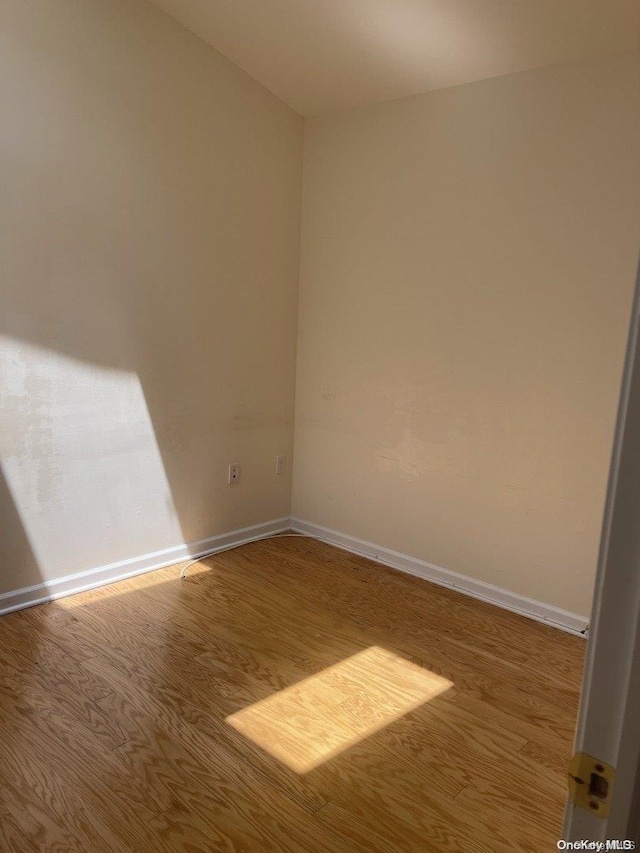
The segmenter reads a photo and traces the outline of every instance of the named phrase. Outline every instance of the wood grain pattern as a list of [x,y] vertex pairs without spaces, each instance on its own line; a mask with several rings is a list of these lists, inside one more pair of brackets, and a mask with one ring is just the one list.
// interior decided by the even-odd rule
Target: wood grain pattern
[[180,565],[0,618],[0,849],[19,852],[168,853],[175,851],[318,851],[498,853],[555,851],[565,799],[564,773],[572,742],[584,659],[584,641],[309,539],[284,538],[254,543],[200,562],[180,581]]

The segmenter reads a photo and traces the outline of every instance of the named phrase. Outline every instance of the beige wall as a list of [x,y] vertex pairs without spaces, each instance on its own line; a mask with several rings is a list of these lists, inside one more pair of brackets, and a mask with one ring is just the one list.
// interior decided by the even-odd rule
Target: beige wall
[[306,126],[293,511],[295,515],[580,614],[589,613],[604,495],[640,231],[640,66],[636,54],[521,73],[308,121]]
[[[588,611],[640,224],[640,108],[637,56],[620,57],[518,74],[307,122],[293,513],[298,516],[582,614]],[[292,452],[302,120],[262,87],[151,5],[125,0],[9,0],[4,6],[0,50],[3,205],[0,301],[0,593],[290,513],[290,475],[274,475],[275,454]],[[225,484],[229,461],[243,465],[239,487]]]
[[[0,593],[287,514],[290,509],[290,478],[275,475],[275,454],[291,456],[297,299],[302,120],[266,90],[152,5],[128,0],[9,0],[3,4],[0,53],[2,91],[2,277],[0,293]],[[228,461],[240,461],[243,477],[238,487],[225,484]]]

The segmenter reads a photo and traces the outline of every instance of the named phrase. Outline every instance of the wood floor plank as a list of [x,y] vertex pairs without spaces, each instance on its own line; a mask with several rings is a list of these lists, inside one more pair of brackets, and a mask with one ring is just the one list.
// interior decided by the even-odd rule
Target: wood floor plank
[[[113,712],[136,720],[137,732],[135,737],[114,751],[127,765],[143,785],[163,795],[165,809],[163,814],[149,823],[159,827],[170,815],[174,832],[178,815],[186,811],[191,817],[195,814],[214,822],[219,834],[219,840],[232,849],[252,838],[254,845],[265,844],[265,849],[284,850],[306,850],[309,844],[307,814],[298,808],[265,773],[258,773],[235,753],[231,753],[173,712],[164,711],[149,697],[143,697],[138,690],[135,705],[122,695],[117,706],[112,695],[107,699]],[[328,831],[323,833],[325,841],[315,832],[313,838],[319,849],[335,849],[336,840]]]
[[113,751],[106,749],[88,730],[77,725],[76,721],[46,705],[46,699],[32,704],[29,697],[17,698],[3,689],[0,693],[0,747],[4,769],[12,768],[12,779],[29,770],[30,786],[46,804],[53,795],[57,813],[62,815],[74,813],[71,809],[61,809],[59,804],[79,790],[82,794],[81,801],[89,803],[93,811],[102,813],[118,827],[118,813],[129,811],[134,816],[137,827],[160,811],[152,797],[127,770],[125,763],[121,762]]
[[7,851],[81,851],[85,853],[164,853],[204,851],[380,852],[539,853],[556,848],[565,797],[565,761],[571,750],[584,656],[584,641],[304,537],[257,542],[200,562],[180,581],[179,565],[0,618],[0,843]]
[[[528,792],[528,799],[522,796],[516,800],[511,797],[508,792],[492,789],[491,796],[474,786],[468,786],[456,798],[455,805],[458,812],[466,815],[469,820],[482,821],[488,830],[497,836],[501,834],[515,847],[531,853],[539,853],[539,837],[547,837],[550,841],[558,835],[564,813],[563,803],[558,799],[554,802],[544,797],[538,798],[535,788]],[[530,829],[532,825],[536,826],[538,838],[532,836]]]
[[[388,765],[378,763],[371,752],[367,758],[365,772],[353,764],[352,757],[342,756],[332,764],[312,771],[313,777],[321,777],[324,784],[332,791],[329,805],[321,809],[317,816],[330,806],[338,806],[361,826],[369,826],[378,834],[389,839],[390,844],[399,848],[410,839],[421,839],[425,850],[467,849],[491,852],[512,850],[512,837],[506,826],[495,832],[479,814],[473,817],[456,807],[456,800],[437,788],[437,783],[424,786],[424,778],[414,778],[413,785],[408,786],[396,767],[390,775]],[[377,769],[387,773],[382,777],[374,775]]]
[[[411,622],[417,613],[423,621],[437,615],[437,604],[431,600],[413,595],[406,589],[400,598],[397,593],[398,578],[393,578],[394,583],[391,587],[378,581],[388,569],[378,569],[377,595],[373,603],[370,596],[371,572],[364,585],[361,578],[354,582],[344,570],[345,559],[328,579],[326,586],[319,585],[312,590],[304,581],[304,574],[299,571],[307,563],[299,560],[293,571],[286,573],[287,562],[280,560],[279,576],[280,583],[286,576],[286,591],[295,590],[313,597],[314,601],[331,607],[331,612],[341,612],[343,604],[351,615],[359,615],[368,621],[373,616],[379,626],[396,623],[400,617]],[[477,623],[482,621],[481,615],[476,612],[459,614],[455,602],[448,602],[446,623],[439,619],[439,636],[452,636],[459,640],[476,640],[475,634],[469,623],[475,617]],[[520,665],[527,660],[527,650],[519,648],[517,643],[508,643],[503,635],[494,628],[483,632],[483,647]],[[264,559],[260,559],[260,553],[274,547],[274,542],[264,542],[256,545],[249,557],[253,574],[264,573]],[[247,557],[240,565],[238,556],[232,552],[213,559],[218,567],[224,569],[229,564],[234,570],[244,569],[245,574],[249,569]],[[278,588],[277,593],[280,597],[285,590]],[[407,586],[404,577],[400,582]]]
[[393,826],[387,829],[377,821],[373,823],[362,820],[333,802],[330,802],[315,814],[314,820],[338,832],[343,839],[356,851],[371,851],[371,853],[427,853],[430,849],[429,842],[420,834],[403,825],[400,840]]
[[[420,619],[407,619],[404,608],[394,613],[390,601],[376,602],[378,610],[378,624],[374,626],[375,635],[382,640],[392,638],[398,645],[423,647],[432,640],[431,654],[441,651],[449,662],[464,660],[467,670],[472,663],[474,673],[493,674],[506,681],[504,687],[508,688],[508,675],[515,677],[520,673],[532,672],[532,676],[553,688],[551,706],[560,713],[567,709],[571,715],[570,726],[574,724],[577,689],[568,689],[564,669],[555,673],[547,648],[543,656],[538,647],[536,657],[542,659],[539,667],[532,668],[535,657],[530,655],[525,665],[521,655],[516,661],[496,658],[494,651],[486,649],[486,635],[480,633],[480,643],[477,636],[472,636],[473,644],[461,644],[459,638],[453,637],[450,628],[450,610],[444,623],[441,617],[437,623],[437,632],[429,627],[428,612],[422,613]],[[339,587],[329,600],[332,613],[339,612],[341,598],[344,594]],[[533,623],[521,617],[515,617],[526,626],[534,624],[537,635],[540,628],[557,635],[558,631]],[[214,558],[216,571],[224,571],[223,561],[232,559],[228,554]],[[565,665],[565,655],[560,655],[564,665],[577,673],[576,678],[580,679],[580,667],[571,666],[571,655]],[[477,601],[478,607],[497,613],[496,609]],[[510,649],[514,644],[504,639],[501,645]],[[353,602],[349,602],[348,610],[353,617],[354,608]],[[289,595],[288,591],[277,590],[281,598]],[[314,592],[314,597],[319,600],[322,592]],[[239,579],[235,577],[228,582],[237,584]],[[200,581],[204,584],[207,578],[201,577]],[[578,639],[569,637],[575,642],[580,643]],[[562,634],[563,642],[566,635]]]
[[103,701],[103,707],[136,736],[147,735],[149,719],[155,720],[200,755],[209,755],[213,763],[220,764],[220,753],[224,753],[224,763],[235,761],[243,774],[260,773],[288,797],[310,813],[315,813],[327,800],[300,777],[245,739],[222,719],[184,701],[178,692],[176,696],[160,689],[152,694],[111,661],[94,659],[84,664],[108,679],[115,691]]
[[527,741],[520,750],[522,755],[533,759],[553,774],[557,780],[564,784],[566,783],[569,764],[573,754],[572,741],[564,740],[550,742],[541,739],[540,741]]
[[13,796],[15,803],[10,814],[4,817],[0,823],[2,834],[0,835],[7,849],[16,853],[30,853],[35,850],[39,853],[44,850],[59,853],[84,853],[85,842],[71,834],[62,824],[60,814],[49,809],[29,789],[28,785],[19,786],[12,782],[3,779],[3,783],[9,794]]
[[[178,749],[167,748],[169,741],[163,744],[159,738],[153,748],[143,742],[137,741],[125,745],[119,751],[127,750],[131,758],[137,762],[141,772],[140,779],[147,778],[155,785],[159,774],[174,800],[164,813],[150,821],[149,825],[158,829],[171,823],[175,827],[179,815],[185,815],[187,821],[180,824],[187,843],[190,832],[184,832],[184,826],[193,827],[199,823],[206,827],[220,849],[262,849],[303,852],[310,849],[326,851],[336,850],[336,840],[328,830],[320,833],[313,832],[307,816],[297,812],[294,802],[281,802],[269,780],[265,778],[256,787],[246,774],[241,785],[231,778],[214,774],[211,763],[207,766]],[[171,760],[171,765],[164,762],[165,757]]]
[[0,749],[0,782],[10,807],[10,816],[19,823],[22,831],[38,850],[71,851],[81,853],[97,845],[97,849],[111,849],[117,853],[125,849],[101,822],[77,793],[80,787],[77,777],[58,754],[56,761],[55,747],[43,742],[30,724],[16,716],[9,717],[3,709]]
[[513,848],[494,837],[488,837],[479,826],[474,834],[461,829],[458,822],[448,823],[446,817],[439,816],[425,808],[424,822],[417,825],[398,816],[382,813],[372,804],[342,806],[335,802],[330,802],[313,817],[318,821],[337,831],[352,844],[355,850],[365,853],[370,849],[382,853],[457,853],[512,853]]
[[558,722],[554,720],[550,712],[541,712],[527,708],[526,713],[522,712],[521,706],[511,701],[511,696],[506,699],[487,693],[479,696],[476,691],[462,690],[452,698],[451,702],[466,709],[471,713],[499,725],[503,725],[506,730],[514,732],[527,740],[539,739],[552,745],[571,742],[575,728],[566,721]]
[[175,853],[193,853],[197,851],[267,851],[273,853],[308,853],[313,850],[319,853],[349,853],[353,848],[346,840],[335,834],[332,829],[310,819],[306,833],[302,835],[298,832],[283,835],[279,827],[274,830],[273,820],[268,818],[257,808],[251,826],[243,825],[241,820],[232,820],[230,825],[215,812],[209,811],[205,803],[191,802],[188,807],[179,805],[161,815],[150,823],[150,827],[168,842]]
[[224,619],[207,619],[202,613],[186,608],[172,621],[206,640],[213,654],[209,655],[208,665],[212,666],[219,649],[236,648],[239,654],[244,654],[255,659],[269,661],[276,659],[284,666],[285,662],[302,677],[321,670],[371,646],[371,638],[354,631],[349,637],[337,636],[329,630],[305,632],[303,627],[279,624],[271,620],[265,624],[251,623],[251,632]]
[[37,853],[38,849],[34,840],[25,834],[24,822],[9,814],[0,816],[0,835],[1,849],[9,853]]
[[[0,691],[14,703],[14,708],[35,724],[39,731],[43,732],[48,740],[53,734],[58,742],[68,747],[69,760],[73,760],[74,754],[79,761],[85,752],[90,752],[94,767],[100,766],[100,780],[105,789],[113,792],[135,805],[140,816],[144,819],[148,819],[163,809],[151,795],[137,784],[137,780],[128,774],[124,765],[118,761],[116,750],[106,748],[88,725],[80,721],[61,704],[52,700],[46,692],[27,688],[8,679],[0,677]],[[133,737],[129,730],[126,740]]]
[[95,738],[108,748],[112,748],[128,740],[128,734],[120,728],[116,722],[109,718],[96,702],[76,690],[74,686],[68,683],[60,671],[59,678],[51,677],[42,667],[36,667],[26,673],[18,673],[0,678],[0,691],[27,694],[34,696],[38,693],[50,703],[54,703],[63,708],[78,720],[78,724],[91,730]]
[[579,697],[577,693],[550,690],[549,686],[538,683],[532,690],[530,677],[521,670],[512,672],[493,663],[489,664],[472,650],[464,651],[447,642],[425,643],[398,630],[385,633],[378,631],[372,632],[378,642],[386,642],[386,647],[399,650],[424,667],[451,680],[459,692],[472,695],[486,702],[512,708],[515,714],[527,718],[535,716],[545,720],[550,729],[559,729],[564,737],[569,729],[573,732]]
[[[313,553],[322,547],[323,559],[313,565],[314,573],[325,572],[329,582],[325,587],[313,588],[313,596],[329,595],[333,610],[345,600],[352,612],[360,602],[371,616],[372,611],[370,598],[361,591],[373,583],[378,587],[375,614],[379,625],[383,617],[397,623],[398,616],[406,616],[408,608],[417,609],[421,621],[437,618],[439,636],[447,636],[476,645],[480,635],[484,651],[493,650],[502,658],[518,665],[530,666],[537,661],[543,662],[543,675],[553,673],[564,679],[577,675],[570,656],[563,654],[564,648],[570,648],[575,639],[564,634],[558,638],[556,629],[537,623],[532,625],[522,616],[497,609],[483,602],[471,600],[445,588],[429,585],[428,593],[422,580],[406,575],[400,577],[398,573],[352,555],[333,549],[335,568],[331,574],[326,547],[312,541],[286,540],[286,558],[282,556],[283,544],[271,539],[254,544],[252,554],[244,558],[241,568],[247,567],[254,554],[250,569],[264,572],[267,562],[259,556],[278,548],[279,564],[279,579],[286,579],[287,587],[297,584],[303,589],[305,573],[300,571],[301,566],[309,568],[306,551]],[[218,567],[223,567],[236,556],[232,553],[212,558]],[[446,623],[438,616],[443,604],[447,611]],[[298,557],[298,562],[287,572],[288,565]],[[353,591],[360,593],[354,598]],[[397,593],[402,587],[402,596]],[[517,630],[524,625],[526,630]]]
[[[169,620],[156,623],[143,623],[131,621],[117,612],[107,616],[90,608],[76,608],[74,623],[66,626],[65,631],[73,636],[77,644],[85,650],[87,659],[102,655],[105,648],[112,648],[126,655],[133,655],[149,664],[155,662],[165,667],[170,665],[184,668],[189,666],[194,657],[208,650],[208,645],[189,635]],[[84,678],[90,679],[88,672],[84,669]]]

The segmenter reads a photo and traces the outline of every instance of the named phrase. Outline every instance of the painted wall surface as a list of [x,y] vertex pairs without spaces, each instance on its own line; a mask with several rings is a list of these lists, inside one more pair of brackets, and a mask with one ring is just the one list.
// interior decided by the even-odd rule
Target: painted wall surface
[[640,61],[630,54],[522,73],[308,121],[306,127],[293,514],[582,615],[589,612],[640,232]]
[[[128,0],[9,0],[3,4],[0,53],[2,96],[2,279],[0,285],[0,593],[290,513],[290,476],[275,476],[275,454],[287,454],[291,463],[299,248],[302,119],[262,87],[152,5]],[[242,481],[232,488],[225,483],[229,461],[241,462]]]

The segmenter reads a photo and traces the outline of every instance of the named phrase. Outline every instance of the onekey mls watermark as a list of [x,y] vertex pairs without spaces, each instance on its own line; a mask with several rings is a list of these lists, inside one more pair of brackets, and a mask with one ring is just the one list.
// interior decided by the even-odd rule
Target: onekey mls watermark
[[598,851],[602,851],[635,850],[636,846],[635,841],[628,839],[613,839],[604,841],[594,841],[582,840],[570,842],[561,840],[556,843],[559,850],[568,851]]

